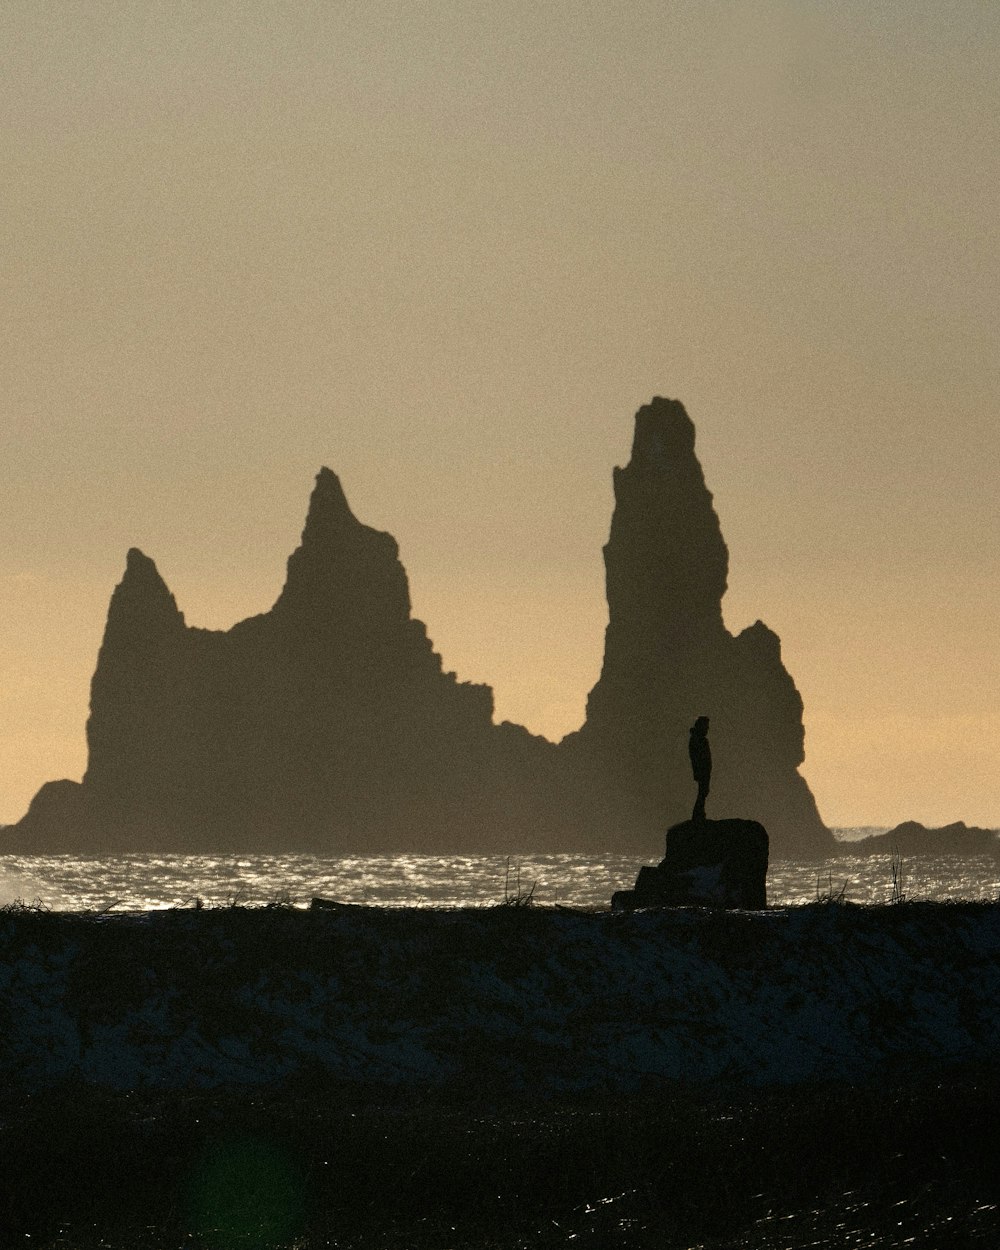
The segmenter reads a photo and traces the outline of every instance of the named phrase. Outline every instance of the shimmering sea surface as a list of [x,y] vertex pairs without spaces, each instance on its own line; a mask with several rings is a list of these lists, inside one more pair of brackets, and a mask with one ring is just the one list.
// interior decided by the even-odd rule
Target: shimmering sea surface
[[[306,907],[314,896],[370,906],[483,907],[503,901],[506,896],[532,894],[536,904],[606,909],[615,890],[631,887],[643,859],[625,855],[450,856],[409,854],[330,857],[305,854],[206,855],[132,854],[115,856],[0,856],[0,906],[18,900],[64,911],[147,910],[202,905],[289,903]],[[852,854],[851,838],[880,830],[836,830],[842,840],[836,856],[820,861],[773,860],[768,877],[768,902],[775,906],[813,902],[819,895],[840,894],[853,903],[890,902],[894,896],[891,857]],[[901,887],[909,899],[997,899],[1000,895],[1000,856],[904,858]]]

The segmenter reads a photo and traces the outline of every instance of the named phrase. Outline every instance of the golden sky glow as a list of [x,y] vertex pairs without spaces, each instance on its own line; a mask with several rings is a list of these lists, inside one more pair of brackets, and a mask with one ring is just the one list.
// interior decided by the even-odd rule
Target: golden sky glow
[[732,557],[725,620],[734,632],[760,617],[776,630],[806,706],[806,775],[829,824],[891,824],[906,818],[1000,825],[1000,439],[998,223],[1000,219],[1000,6],[972,0],[562,3],[531,0],[316,0],[297,3],[7,0],[0,12],[0,101],[4,173],[0,431],[0,821],[17,819],[43,780],[83,773],[88,690],[109,597],[132,544],[154,558],[191,624],[221,628],[274,602],[320,464],[338,472],[356,515],[398,538],[415,606],[449,669],[495,686],[498,714],[555,737],[577,726],[600,664],[605,616],[601,554],[611,514],[611,468],[628,460],[633,412],[656,393],[684,401]]

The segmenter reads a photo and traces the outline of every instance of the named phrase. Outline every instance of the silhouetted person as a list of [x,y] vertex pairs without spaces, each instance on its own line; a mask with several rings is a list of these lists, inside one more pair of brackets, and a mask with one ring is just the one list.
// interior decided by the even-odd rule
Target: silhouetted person
[[711,752],[708,739],[709,718],[701,715],[690,729],[689,746],[689,753],[694,779],[698,787],[698,791],[692,814],[692,821],[701,823],[705,822],[705,802],[709,792],[712,766]]

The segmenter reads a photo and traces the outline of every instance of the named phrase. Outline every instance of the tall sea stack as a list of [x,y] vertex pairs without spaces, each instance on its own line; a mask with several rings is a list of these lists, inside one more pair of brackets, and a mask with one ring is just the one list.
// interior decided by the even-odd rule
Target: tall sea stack
[[693,791],[686,758],[686,730],[696,715],[709,714],[717,763],[710,805],[712,816],[749,815],[769,827],[773,854],[822,852],[830,841],[798,767],[803,757],[802,702],[782,665],[778,638],[759,623],[733,639],[720,615],[729,558],[694,449],[694,428],[679,402],[657,399],[638,413],[631,463],[615,472],[616,506],[605,556],[610,617],[603,672],[589,699],[586,724],[557,746],[511,723],[494,724],[491,688],[458,681],[434,651],[423,623],[412,616],[407,578],[394,538],[357,521],[333,472],[320,470],[300,544],[289,559],[286,583],[272,609],[222,632],[189,627],[151,559],[133,548],[114,594],[92,684],[88,768],[81,784],[63,780],[43,786],[21,823],[4,832],[8,851],[255,850],[490,852],[621,850],[649,856],[659,851],[665,826],[689,814]]
[[803,702],[782,663],[779,638],[759,621],[734,637],[723,625],[722,600],[727,586],[728,552],[695,449],[695,429],[681,402],[657,397],[637,413],[630,463],[614,470],[615,508],[604,553],[609,617],[601,676],[588,697],[586,721],[581,730],[563,741],[564,749],[606,782],[606,818],[648,835],[690,816],[695,791],[687,754],[688,730],[699,715],[710,717],[714,766],[708,814],[718,818],[745,817],[761,821],[771,834],[772,854],[810,854],[832,844],[808,786],[797,770],[804,758]]

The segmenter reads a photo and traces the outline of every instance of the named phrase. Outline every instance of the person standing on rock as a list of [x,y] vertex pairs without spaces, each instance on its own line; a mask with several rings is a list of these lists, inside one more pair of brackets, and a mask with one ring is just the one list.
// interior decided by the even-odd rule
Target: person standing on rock
[[705,823],[705,804],[709,791],[712,766],[712,758],[708,739],[709,717],[699,716],[691,728],[689,738],[689,753],[694,779],[699,787],[692,814],[692,822]]

